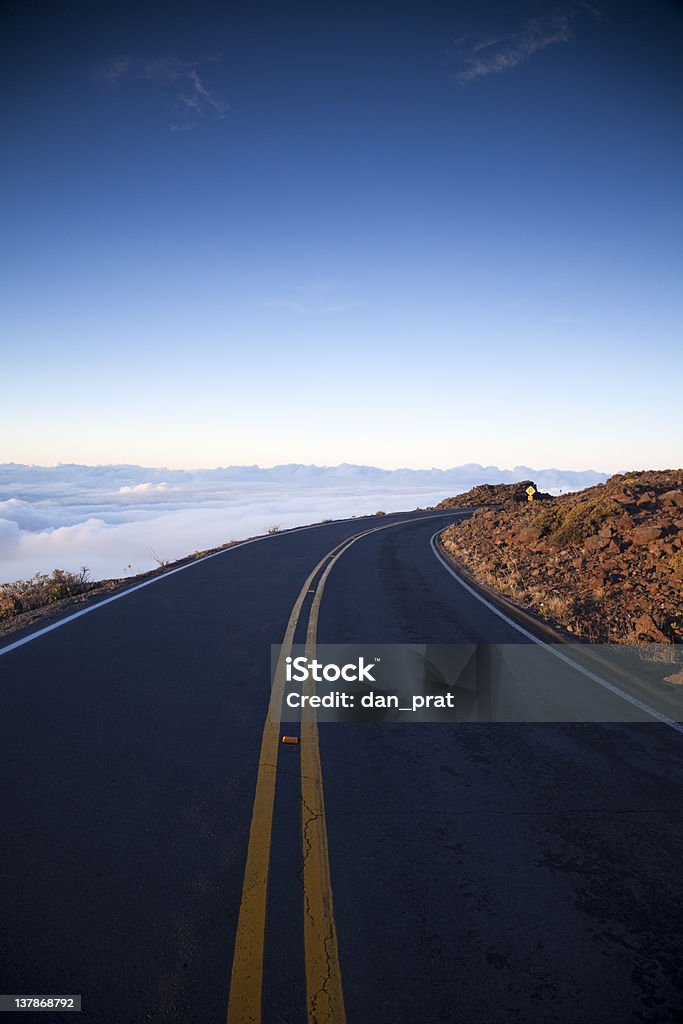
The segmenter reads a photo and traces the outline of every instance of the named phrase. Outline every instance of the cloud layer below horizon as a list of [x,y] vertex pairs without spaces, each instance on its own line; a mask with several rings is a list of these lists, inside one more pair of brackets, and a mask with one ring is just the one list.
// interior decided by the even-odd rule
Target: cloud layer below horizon
[[52,468],[0,465],[0,582],[7,582],[60,568],[76,571],[86,565],[95,579],[126,577],[152,568],[158,559],[172,561],[190,553],[266,532],[274,524],[287,528],[335,518],[428,506],[480,482],[521,478],[532,474],[545,488],[570,489],[605,478],[597,473],[563,475],[558,471],[508,471],[472,466],[449,471],[386,471],[354,466],[332,468],[289,466],[261,470],[257,467],[233,467],[223,470],[188,472],[125,467],[60,466]]

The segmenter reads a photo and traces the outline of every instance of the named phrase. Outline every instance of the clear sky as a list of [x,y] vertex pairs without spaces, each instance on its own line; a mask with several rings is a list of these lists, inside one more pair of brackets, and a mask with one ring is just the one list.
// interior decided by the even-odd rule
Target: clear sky
[[82,0],[12,0],[0,13],[3,141],[0,303],[0,461],[129,463],[190,467],[247,463],[309,462],[448,467],[466,462],[609,470],[680,465],[683,418],[681,392],[683,4],[660,0],[644,3],[413,2],[322,4],[231,2],[135,3]]

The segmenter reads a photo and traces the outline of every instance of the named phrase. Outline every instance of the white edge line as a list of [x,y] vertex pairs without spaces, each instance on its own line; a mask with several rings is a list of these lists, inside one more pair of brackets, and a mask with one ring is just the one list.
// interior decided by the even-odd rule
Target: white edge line
[[8,653],[62,626],[111,603],[202,562],[211,559],[240,547],[262,540],[269,539],[268,535],[243,541],[217,552],[212,553],[190,562],[185,565],[175,568],[97,602],[88,607],[66,616],[47,626],[35,631],[20,639],[0,648],[0,656]]
[[[244,546],[286,535],[333,524],[315,523],[282,531],[276,535],[267,534],[238,542],[220,550],[193,560],[182,566],[169,570],[141,583],[94,603],[90,606],[64,617],[49,625],[35,631],[20,639],[0,648],[0,657],[66,624],[137,591],[210,559],[226,554]],[[352,522],[352,519],[334,521],[340,523]],[[357,517],[360,519],[369,517]]]
[[[64,625],[137,591],[210,559],[226,554],[244,546],[263,541],[272,540],[278,537],[327,526],[354,522],[373,517],[368,515],[337,520],[332,523],[315,523],[289,529],[275,535],[268,534],[242,541],[220,550],[191,561],[184,565],[170,570],[111,596],[98,601],[86,608],[79,610],[0,648],[0,657]],[[398,512],[392,514],[401,515],[406,513]]]
[[441,564],[461,586],[496,615],[532,642],[542,647],[548,652],[591,680],[679,733],[683,733],[683,726],[642,702],[637,698],[619,688],[575,662],[552,646],[537,637],[517,623],[479,593],[457,574],[440,553],[434,540],[443,530],[437,530],[430,539],[430,545],[436,557]]

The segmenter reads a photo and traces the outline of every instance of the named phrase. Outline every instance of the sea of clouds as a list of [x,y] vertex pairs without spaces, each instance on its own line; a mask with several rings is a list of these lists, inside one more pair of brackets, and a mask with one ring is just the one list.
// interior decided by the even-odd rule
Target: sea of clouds
[[326,518],[343,518],[383,511],[391,512],[430,506],[449,496],[482,482],[507,482],[531,477],[545,490],[574,490],[606,479],[605,474],[531,470],[527,466],[509,470],[471,465],[451,470],[384,470],[360,466],[318,467],[314,466],[244,467],[194,471],[152,469],[135,466],[77,466],[37,467],[6,463],[0,466],[0,583],[59,568],[76,571],[86,565],[94,579],[130,576],[156,566],[158,560],[172,561],[194,552],[263,533],[276,524],[283,529],[316,522]]

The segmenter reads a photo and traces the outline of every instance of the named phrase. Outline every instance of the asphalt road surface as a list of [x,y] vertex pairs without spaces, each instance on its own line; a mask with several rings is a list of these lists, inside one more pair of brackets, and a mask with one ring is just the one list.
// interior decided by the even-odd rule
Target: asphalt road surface
[[[82,994],[82,1019],[98,1023],[313,1024],[509,1024],[592,1024],[683,1021],[683,735],[663,723],[625,721],[608,724],[440,723],[315,724],[281,726],[269,716],[271,643],[521,643],[525,638],[459,585],[434,556],[429,539],[452,515],[417,513],[339,523],[279,535],[228,550],[87,613],[0,655],[2,801],[0,865],[0,992],[11,994]],[[581,676],[576,692],[614,718],[615,697]],[[56,1013],[27,1013],[21,1020],[59,1020]],[[281,745],[283,731],[297,734],[300,744]]]

